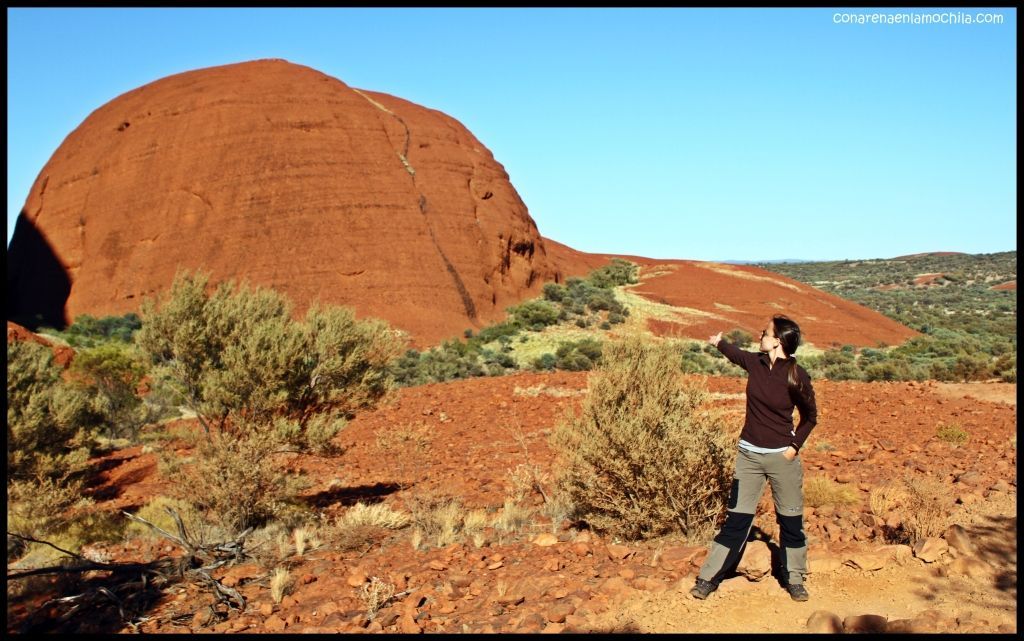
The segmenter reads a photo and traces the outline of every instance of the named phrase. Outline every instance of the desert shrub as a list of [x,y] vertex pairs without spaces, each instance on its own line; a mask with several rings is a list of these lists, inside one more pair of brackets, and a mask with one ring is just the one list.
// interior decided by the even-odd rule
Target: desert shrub
[[294,586],[294,581],[286,567],[277,567],[271,575],[270,585],[271,597],[274,603],[281,603],[283,597],[291,592]]
[[550,436],[552,446],[559,458],[557,484],[576,507],[577,515],[592,526],[629,539],[648,538],[675,530],[687,535],[703,522],[721,517],[731,478],[731,440],[718,416],[706,410],[707,390],[682,378],[678,363],[678,354],[668,346],[652,346],[638,338],[631,338],[604,346],[602,364],[591,377],[589,391],[578,414],[571,410]]
[[232,534],[263,524],[274,517],[288,523],[302,517],[302,509],[294,498],[302,488],[302,480],[288,474],[275,459],[283,443],[271,429],[248,428],[240,435],[219,432],[196,440],[192,455],[188,460],[180,460],[173,451],[162,450],[159,454],[161,477],[177,479],[170,489],[172,497],[192,504],[207,519]]
[[903,524],[909,537],[910,545],[926,538],[938,536],[947,529],[952,505],[949,491],[945,484],[937,479],[922,477],[909,477],[904,480],[905,495]]
[[414,539],[424,540],[438,547],[445,547],[461,539],[465,535],[463,524],[467,513],[458,497],[415,496],[409,499],[412,524],[415,529]]
[[617,286],[637,283],[638,266],[634,263],[620,258],[613,258],[607,265],[589,272],[588,279],[593,285],[605,289],[610,289]]
[[872,489],[869,493],[869,504],[872,514],[881,518],[885,518],[888,513],[901,504],[905,503],[907,497],[905,488],[902,484],[893,482],[888,482]]
[[386,529],[400,529],[411,523],[409,514],[395,510],[383,503],[378,503],[366,505],[358,501],[336,520],[336,527],[344,528],[368,526]]
[[532,365],[533,369],[540,371],[541,370],[545,370],[549,371],[554,370],[557,364],[557,357],[553,354],[549,353],[545,353],[533,360]]
[[891,381],[908,380],[913,377],[910,365],[907,361],[900,359],[893,359],[873,363],[864,368],[864,380],[869,381]]
[[601,360],[602,342],[587,338],[576,341],[564,342],[557,348],[555,356],[555,368],[573,371],[580,371],[591,370]]
[[993,365],[993,372],[1002,382],[1016,383],[1016,355],[1012,353],[1000,355]]
[[131,343],[135,333],[141,326],[141,320],[136,313],[128,313],[122,316],[106,316],[99,318],[86,314],[79,315],[72,324],[58,334],[72,346],[77,348],[90,347],[109,342]]
[[864,379],[864,374],[855,363],[843,363],[828,366],[821,370],[821,377],[833,380],[851,380],[858,381]]
[[804,504],[810,507],[820,507],[825,505],[840,506],[846,506],[855,504],[859,501],[857,491],[848,485],[838,483],[826,477],[816,476],[805,480],[803,488]]
[[35,343],[17,341],[8,344],[7,351],[7,447],[8,479],[50,479],[63,482],[85,470],[91,444],[104,418],[93,397],[62,379],[60,368],[54,364],[51,349]]
[[71,364],[69,373],[73,381],[90,396],[94,398],[94,405],[104,416],[105,435],[110,438],[126,438],[135,441],[141,427],[168,414],[168,409],[151,403],[145,403],[139,393],[139,387],[146,373],[146,367],[141,355],[129,344],[115,341],[81,349]]
[[755,337],[748,332],[740,328],[735,328],[723,335],[723,338],[729,342],[744,349],[748,348],[749,344],[755,342]]
[[[373,320],[356,320],[351,309],[310,307],[301,323],[291,319],[291,302],[271,289],[238,287],[231,282],[222,283],[212,294],[206,294],[207,275],[178,274],[167,296],[143,303],[144,324],[135,339],[151,362],[155,376],[172,383],[184,404],[195,412],[207,433],[242,425],[266,425],[280,415],[299,423],[293,444],[308,446],[306,427],[318,412],[346,415],[375,404],[391,388],[387,364],[400,353],[400,341],[384,322]],[[245,416],[245,421],[229,420]]]
[[957,423],[944,423],[937,426],[936,433],[937,438],[948,443],[955,445],[961,445],[969,440],[969,434]]
[[395,586],[374,576],[370,580],[359,588],[358,595],[366,610],[367,616],[372,621],[380,609],[389,603],[395,593]]
[[565,287],[559,284],[549,282],[544,285],[542,291],[544,300],[555,302],[560,302],[566,297],[566,291]]
[[957,357],[951,368],[951,372],[956,380],[965,381],[985,380],[990,377],[992,373],[990,365],[990,359],[984,356],[975,356],[964,355]]
[[559,308],[549,302],[544,300],[532,300],[507,308],[514,322],[523,327],[534,331],[538,331],[549,325],[555,325],[559,320]]

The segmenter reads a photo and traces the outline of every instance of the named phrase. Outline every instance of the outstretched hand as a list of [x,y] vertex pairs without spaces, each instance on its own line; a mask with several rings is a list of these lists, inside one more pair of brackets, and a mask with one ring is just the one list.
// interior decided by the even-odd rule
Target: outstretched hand
[[710,344],[717,347],[718,344],[722,337],[722,332],[718,332],[717,334],[710,336],[708,340]]

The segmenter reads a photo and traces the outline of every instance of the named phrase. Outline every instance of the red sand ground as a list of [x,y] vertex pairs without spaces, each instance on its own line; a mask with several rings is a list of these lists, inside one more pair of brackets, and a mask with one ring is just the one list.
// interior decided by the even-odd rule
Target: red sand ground
[[[168,595],[139,627],[143,632],[528,631],[802,631],[811,612],[824,608],[840,615],[878,614],[891,619],[918,617],[918,625],[959,632],[1016,631],[1016,386],[1012,384],[863,383],[816,381],[820,421],[802,454],[806,477],[823,476],[855,488],[860,504],[828,514],[807,509],[805,521],[812,551],[811,602],[793,603],[773,579],[753,584],[742,577],[727,580],[709,602],[695,603],[686,596],[704,547],[673,539],[621,546],[604,537],[586,537],[540,519],[518,538],[490,532],[484,548],[467,541],[444,548],[413,551],[407,529],[370,545],[366,552],[317,549],[290,560],[290,571],[299,581],[292,596],[275,605],[269,596],[266,569],[251,564],[218,571],[215,576],[234,576],[249,605],[246,611],[206,622],[205,607],[213,597],[195,589]],[[346,451],[338,459],[286,454],[282,464],[307,476],[312,485],[303,494],[328,515],[337,515],[356,500],[380,500],[399,509],[412,494],[459,497],[467,507],[499,508],[510,489],[509,471],[529,461],[550,472],[553,458],[546,438],[565,410],[579,403],[590,373],[553,372],[466,380],[401,389],[387,405],[357,416],[337,439]],[[855,553],[880,549],[877,527],[869,526],[868,491],[903,475],[946,482],[953,519],[967,527],[983,564],[970,575],[948,555],[933,565],[911,558],[868,572],[842,564]],[[96,492],[105,508],[136,508],[165,490],[167,481],[157,478],[154,456],[134,447],[108,455]],[[376,448],[376,435],[385,428],[424,425],[433,439],[425,456],[401,464]],[[412,591],[368,621],[355,586],[371,575]],[[706,378],[716,403],[741,421],[743,379]],[[160,553],[158,548],[134,540],[99,548],[115,560]],[[937,426],[956,422],[971,437],[959,448],[936,438]],[[14,629],[25,615],[27,604],[12,604],[7,629]],[[542,532],[554,532],[558,541],[546,547],[531,542]],[[774,530],[770,508],[754,524],[770,533]],[[527,451],[517,441],[516,428],[522,431]]]

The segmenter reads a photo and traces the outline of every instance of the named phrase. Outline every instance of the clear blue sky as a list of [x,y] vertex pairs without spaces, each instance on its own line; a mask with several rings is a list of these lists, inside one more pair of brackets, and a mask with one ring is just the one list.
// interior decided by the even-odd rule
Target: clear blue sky
[[[986,9],[1001,16],[1002,24],[837,24],[835,14],[899,13],[895,10],[847,9],[218,9],[8,9],[8,238],[34,179],[64,138],[98,107],[129,90],[173,73],[260,58],[281,58],[318,69],[354,87],[389,93],[449,114],[467,126],[505,168],[543,235],[584,251],[705,260],[836,259],[886,257],[927,251],[996,252],[1016,249],[1016,9]],[[941,9],[941,13],[976,15],[977,9]]]

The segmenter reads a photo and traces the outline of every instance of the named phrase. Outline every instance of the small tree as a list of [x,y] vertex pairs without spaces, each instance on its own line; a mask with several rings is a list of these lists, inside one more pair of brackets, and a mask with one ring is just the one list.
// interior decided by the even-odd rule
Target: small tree
[[185,404],[194,411],[207,433],[244,425],[268,425],[281,418],[295,422],[290,432],[297,443],[304,443],[305,429],[313,417],[324,412],[346,417],[359,409],[370,407],[392,388],[387,364],[401,352],[401,342],[382,320],[356,320],[351,309],[312,307],[301,322],[292,320],[290,300],[268,288],[237,287],[232,281],[221,284],[211,295],[206,294],[208,276],[179,273],[165,299],[143,302],[144,323],[136,339],[153,366],[154,375],[171,382]]
[[133,439],[137,437],[140,428],[160,415],[159,409],[147,406],[137,392],[146,373],[146,369],[141,355],[129,344],[118,342],[107,342],[94,347],[80,350],[71,364],[70,374],[77,387],[96,398],[95,403],[106,417],[107,434],[112,438],[127,437]]
[[641,539],[677,531],[694,538],[707,533],[722,514],[731,476],[732,440],[719,417],[705,406],[709,395],[702,386],[684,380],[679,369],[679,354],[668,345],[651,346],[642,339],[634,337],[604,345],[601,367],[591,376],[589,391],[578,414],[571,411],[553,433],[550,441],[560,460],[557,482],[577,507],[577,515],[594,527],[631,539]]

